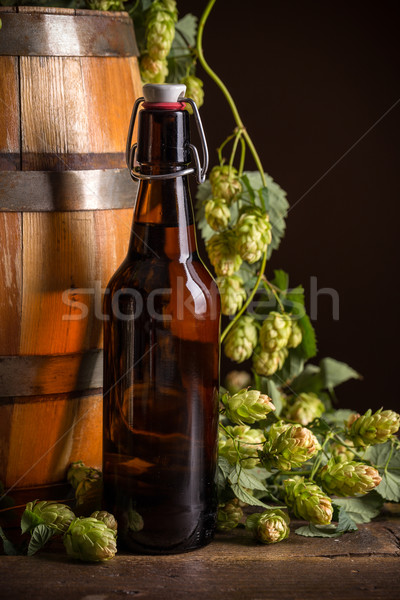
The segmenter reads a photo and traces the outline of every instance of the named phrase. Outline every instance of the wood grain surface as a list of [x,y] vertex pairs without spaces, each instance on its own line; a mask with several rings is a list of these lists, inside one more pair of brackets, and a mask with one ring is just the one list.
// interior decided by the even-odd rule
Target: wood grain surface
[[391,519],[360,526],[360,531],[337,539],[305,538],[293,534],[284,542],[269,546],[256,545],[243,530],[217,535],[215,541],[205,548],[188,554],[156,557],[131,556],[120,553],[110,562],[91,565],[68,560],[58,542],[53,542],[53,548],[33,558],[21,557],[3,557],[0,561],[0,576],[6,600],[16,600],[28,594],[36,600],[111,600],[121,598],[190,600],[195,599],[226,600],[319,600],[323,599],[342,600],[396,600],[400,598],[399,555],[400,521]]

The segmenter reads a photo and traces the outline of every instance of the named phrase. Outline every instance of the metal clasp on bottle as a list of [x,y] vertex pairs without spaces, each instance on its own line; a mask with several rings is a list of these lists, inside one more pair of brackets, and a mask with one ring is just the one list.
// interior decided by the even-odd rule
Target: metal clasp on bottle
[[197,183],[204,183],[205,180],[209,162],[208,148],[202,123],[196,103],[190,98],[179,98],[179,102],[183,102],[188,103],[192,107],[198,131],[200,136],[202,151],[203,165],[201,165],[198,150],[193,144],[189,144],[192,156],[195,163],[195,168],[191,167],[174,172],[156,175],[146,175],[141,173],[134,165],[135,155],[137,147],[137,142],[131,146],[134,127],[138,110],[141,103],[145,101],[144,97],[140,97],[135,102],[132,112],[128,133],[126,148],[126,162],[131,176],[133,180],[167,179],[171,179],[195,173]]

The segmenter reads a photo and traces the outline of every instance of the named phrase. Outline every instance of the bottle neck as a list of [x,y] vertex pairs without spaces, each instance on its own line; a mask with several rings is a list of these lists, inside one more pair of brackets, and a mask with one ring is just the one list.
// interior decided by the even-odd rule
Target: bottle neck
[[158,256],[165,255],[171,258],[177,258],[181,260],[187,260],[197,249],[194,226],[193,212],[187,176],[170,179],[140,181],[134,215],[128,256],[141,255]]

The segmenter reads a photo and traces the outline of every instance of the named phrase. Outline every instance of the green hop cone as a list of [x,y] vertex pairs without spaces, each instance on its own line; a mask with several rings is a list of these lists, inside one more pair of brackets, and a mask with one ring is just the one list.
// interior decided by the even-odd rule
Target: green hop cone
[[259,345],[255,350],[253,356],[253,367],[257,374],[267,377],[271,376],[283,367],[285,361],[288,355],[287,349],[285,348],[276,352],[265,352]]
[[149,12],[149,18],[158,12],[168,12],[170,17],[176,23],[178,19],[178,12],[176,4],[176,0],[153,0]]
[[244,371],[232,370],[226,375],[225,382],[225,387],[232,396],[242,389],[250,386],[251,382],[251,376],[248,372]]
[[90,517],[98,520],[98,521],[102,521],[108,528],[114,530],[112,531],[117,531],[118,525],[116,520],[114,516],[110,513],[106,511],[94,511],[90,516]]
[[234,499],[218,506],[218,510],[217,517],[217,530],[222,532],[223,531],[228,531],[235,528],[240,522],[243,517],[243,512],[241,507],[240,507],[238,499]]
[[252,264],[260,260],[272,238],[271,231],[271,227],[267,213],[263,212],[259,207],[246,208],[241,214],[235,226],[236,244],[236,248],[242,259],[250,264]]
[[336,461],[346,462],[354,460],[355,455],[351,448],[351,447],[355,448],[352,440],[344,439],[345,445],[339,442],[335,442],[330,445],[330,450],[333,456],[335,457]]
[[384,410],[381,408],[373,414],[370,408],[363,416],[356,415],[352,415],[348,423],[349,431],[349,435],[356,446],[366,446],[384,443],[390,439],[399,429],[400,425],[400,415],[392,410]]
[[141,78],[144,83],[160,84],[164,83],[168,74],[168,68],[166,59],[160,60],[155,60],[147,54],[143,54],[140,60],[140,68]]
[[221,301],[221,310],[222,314],[229,316],[233,315],[240,310],[246,298],[246,292],[243,286],[243,280],[238,275],[231,275],[233,276],[218,277],[216,281],[219,289]]
[[234,423],[241,425],[245,423],[252,424],[260,420],[265,419],[268,414],[276,409],[271,399],[268,395],[264,394],[257,390],[250,390],[244,389],[231,396],[228,391],[222,397],[222,402],[225,408],[227,417]]
[[299,325],[296,321],[292,320],[291,324],[292,326],[291,332],[287,343],[287,347],[290,348],[295,348],[299,346],[302,341],[302,331]]
[[[263,431],[259,429],[254,429],[247,425],[240,425],[236,426],[226,426],[227,437],[220,429],[219,436],[219,455],[227,459],[232,464],[236,464],[240,459],[240,463],[243,468],[251,469],[259,465],[258,451],[261,451],[265,441],[265,437]],[[234,436],[234,440],[231,436],[230,435]]]
[[102,472],[99,470],[92,467],[88,467],[81,461],[77,461],[72,463],[71,462],[67,475],[67,479],[71,486],[76,490],[80,483],[85,480],[89,479],[93,480],[97,480],[102,479]]
[[210,261],[213,266],[218,277],[232,276],[240,267],[242,263],[241,257],[237,254],[235,246],[235,234],[231,231],[228,230],[218,234],[213,235],[206,243],[206,248]]
[[50,527],[59,533],[64,533],[68,528],[71,522],[75,519],[75,515],[67,505],[50,501],[41,501],[35,500],[35,501],[28,503],[21,519],[21,527],[22,533],[28,532],[32,532],[35,527],[40,524],[44,524]]
[[116,540],[116,532],[111,529],[103,522],[91,517],[87,518],[79,517],[72,522],[64,536],[63,541],[68,555],[73,558],[93,562],[104,561],[113,558],[117,551]]
[[224,343],[224,351],[226,356],[235,362],[240,363],[250,358],[257,344],[258,334],[254,319],[248,315],[244,315],[237,321],[228,334]]
[[[180,82],[186,86],[186,97],[191,98],[196,104],[198,109],[203,105],[204,99],[203,83],[201,79],[192,75],[190,75],[181,80]],[[186,107],[188,111],[192,114],[193,110],[189,104],[187,104]]]
[[289,526],[290,520],[287,514],[279,509],[269,509],[261,513],[254,513],[248,516],[246,523],[246,529],[251,530],[257,540],[265,544],[269,544],[276,543],[288,538],[290,531]]
[[303,477],[296,476],[284,481],[284,501],[293,514],[297,517],[315,524],[326,525],[330,523],[333,515],[333,510],[331,500],[318,485],[311,481],[305,481]]
[[124,0],[86,0],[86,7],[92,10],[107,11],[125,11],[124,4]]
[[314,456],[320,448],[318,441],[314,434],[308,429],[297,424],[293,425],[280,421],[271,425],[268,435],[267,440],[264,445],[261,460],[262,464],[268,469],[272,467],[276,468],[282,471],[288,471],[294,468],[298,468],[305,462]]
[[223,198],[229,206],[235,200],[242,191],[242,186],[236,168],[228,165],[216,166],[211,170],[209,178],[212,190],[213,197]]
[[285,313],[280,313],[275,311],[271,311],[263,323],[260,332],[260,343],[263,350],[270,353],[276,352],[286,347],[288,343],[292,330],[292,322],[290,316]]
[[210,198],[205,205],[205,217],[209,226],[215,231],[219,232],[227,228],[230,221],[230,211],[224,199],[216,198]]
[[87,514],[99,509],[101,503],[102,487],[102,472],[92,467],[86,467],[82,461],[79,461],[71,464],[67,476],[69,482],[75,490],[76,506],[78,512]]
[[306,426],[316,418],[320,417],[324,413],[325,409],[324,405],[315,393],[300,393],[297,397],[288,399],[289,405],[285,413],[285,417],[287,420],[294,421],[302,425]]
[[325,466],[318,472],[318,479],[323,488],[327,493],[339,496],[348,497],[366,493],[372,490],[381,482],[381,478],[377,470],[373,467],[360,462],[350,461],[337,461],[332,457]]
[[146,33],[147,47],[147,51],[150,57],[154,60],[165,60],[169,54],[173,40],[175,36],[175,22],[170,12],[163,10],[150,10],[149,18],[147,22]]

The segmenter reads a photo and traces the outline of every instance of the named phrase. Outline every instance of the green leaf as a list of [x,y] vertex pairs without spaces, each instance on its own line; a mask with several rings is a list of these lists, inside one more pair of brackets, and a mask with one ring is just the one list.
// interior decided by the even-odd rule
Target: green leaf
[[278,288],[283,291],[287,291],[289,284],[289,276],[285,271],[281,270],[274,270],[274,277],[271,283]]
[[307,314],[305,314],[297,321],[302,331],[303,336],[302,341],[299,347],[300,347],[303,353],[305,359],[309,359],[314,357],[317,353],[317,343],[315,330]]
[[32,533],[31,539],[29,543],[27,554],[28,556],[32,556],[44,546],[56,531],[47,525],[43,524],[38,524],[34,529]]
[[304,392],[312,392],[318,394],[322,390],[323,386],[322,379],[320,373],[320,369],[317,365],[307,364],[302,372],[292,381],[291,385],[291,389],[297,394]]
[[357,526],[354,520],[352,519],[343,506],[339,507],[338,521],[337,532],[343,532],[341,533],[356,531],[358,530]]
[[255,191],[250,183],[249,178],[247,174],[243,174],[241,178],[242,185],[244,185],[245,191],[244,193],[247,193],[248,197],[247,199],[252,202],[254,202],[256,196]]
[[379,444],[368,448],[364,458],[372,463],[378,470],[382,478],[381,483],[377,486],[376,491],[383,499],[392,502],[400,502],[400,451],[392,448],[392,443],[389,441],[383,444]]
[[366,523],[370,522],[372,518],[376,517],[379,513],[383,505],[383,501],[379,494],[373,491],[364,496],[353,498],[335,498],[334,505],[340,508],[343,507],[350,518],[356,523]]
[[249,469],[241,468],[239,464],[236,464],[234,472],[229,475],[229,480],[232,485],[237,484],[243,487],[248,489],[255,490],[267,491],[264,483],[260,479],[256,477],[251,473]]
[[22,534],[27,533],[25,532],[31,531],[38,525],[44,522],[42,518],[35,513],[27,509],[25,509],[21,519],[21,530]]
[[167,59],[168,65],[168,75],[166,79],[166,83],[178,83],[189,74],[192,69],[194,59],[190,47],[195,46],[197,30],[197,17],[189,13],[177,22],[175,28],[175,36]]
[[237,498],[243,502],[253,506],[261,506],[265,508],[274,508],[274,507],[266,504],[259,499],[249,493],[239,484],[232,484],[232,490]]
[[282,396],[275,382],[271,378],[267,378],[260,375],[260,383],[261,381],[260,391],[267,394],[271,398],[276,410],[272,413],[277,416],[281,413],[283,406],[282,400]]
[[323,382],[323,387],[331,389],[344,382],[350,379],[362,379],[361,375],[345,363],[336,360],[331,358],[325,358],[320,361],[319,365],[321,369],[321,374]]
[[[189,13],[180,19],[179,19],[175,26],[175,30],[183,35],[188,45],[193,47],[196,45],[197,27],[197,17],[190,13]],[[175,35],[177,42],[182,46],[183,39],[178,35]]]
[[324,418],[330,425],[343,427],[348,420],[351,415],[354,414],[354,411],[347,409],[339,409],[335,411],[324,413]]
[[232,470],[232,466],[226,458],[219,456],[218,459],[218,463],[216,473],[216,486],[222,490],[226,487],[227,480],[229,475]]
[[273,376],[273,380],[277,385],[281,386],[289,382],[296,377],[303,371],[304,365],[304,357],[301,348],[297,347],[299,348],[291,349],[290,348],[288,356],[285,361],[282,369]]
[[12,542],[8,540],[2,528],[0,526],[0,537],[2,541],[5,555],[10,556],[15,556],[19,554],[18,550],[16,548]]
[[329,525],[323,526],[310,523],[308,525],[302,526],[295,530],[295,534],[307,537],[319,537],[332,538],[337,537],[343,533],[341,531],[339,534],[335,525]]

